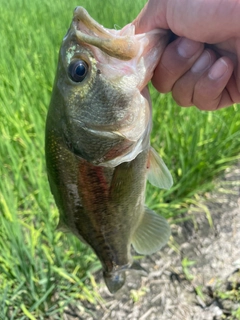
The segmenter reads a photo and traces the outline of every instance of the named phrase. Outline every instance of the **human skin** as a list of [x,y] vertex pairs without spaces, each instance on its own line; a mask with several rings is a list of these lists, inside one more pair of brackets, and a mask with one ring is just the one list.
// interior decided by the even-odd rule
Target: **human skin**
[[240,0],[149,0],[138,16],[133,22],[136,28],[136,33],[143,33],[158,28],[169,29],[172,33],[176,35],[176,39],[168,44],[165,49],[155,70],[152,82],[156,89],[161,93],[172,92],[173,97],[180,106],[190,106],[194,105],[202,110],[214,110],[229,106],[240,101]]

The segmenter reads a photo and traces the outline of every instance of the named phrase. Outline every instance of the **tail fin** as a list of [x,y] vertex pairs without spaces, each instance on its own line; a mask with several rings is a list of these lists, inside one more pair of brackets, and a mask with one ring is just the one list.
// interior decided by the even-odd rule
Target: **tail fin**
[[143,268],[138,261],[134,260],[130,268],[130,269],[134,270],[139,271],[142,276],[146,276],[148,275],[148,271],[147,273],[146,269]]
[[121,272],[103,273],[103,278],[104,276],[105,283],[108,289],[112,294],[117,292],[124,284],[125,282],[126,276],[124,271]]
[[133,261],[132,265],[126,267],[126,266],[122,269],[117,271],[109,272],[103,272],[103,276],[105,281],[105,283],[108,289],[112,294],[116,293],[119,289],[121,289],[124,284],[126,279],[126,274],[124,273],[128,270],[135,270],[140,272],[142,276],[147,276],[148,273],[147,272],[137,261]]

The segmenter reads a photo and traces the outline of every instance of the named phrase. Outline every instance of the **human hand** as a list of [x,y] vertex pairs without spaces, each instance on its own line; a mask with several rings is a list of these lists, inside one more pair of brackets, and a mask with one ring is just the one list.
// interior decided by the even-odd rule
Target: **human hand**
[[149,0],[137,18],[133,22],[136,28],[136,33],[143,33],[158,28],[170,29],[178,38],[167,45],[156,68],[152,81],[157,90],[163,93],[172,92],[173,97],[180,106],[190,106],[194,105],[203,110],[214,110],[231,105],[240,101],[240,0],[177,0],[173,1],[167,0]]

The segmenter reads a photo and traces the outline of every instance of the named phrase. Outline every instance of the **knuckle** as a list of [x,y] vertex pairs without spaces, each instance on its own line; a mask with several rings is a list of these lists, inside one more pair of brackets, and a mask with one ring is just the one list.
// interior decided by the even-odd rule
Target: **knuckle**
[[187,90],[186,91],[186,87],[181,85],[179,81],[179,83],[173,87],[172,94],[173,99],[174,99],[179,106],[183,107],[187,107],[193,105],[192,98],[193,93],[191,89]]
[[199,101],[194,101],[194,105],[200,110],[205,111],[212,111],[217,109],[218,107],[218,103],[220,102],[216,101],[207,101],[197,100]]

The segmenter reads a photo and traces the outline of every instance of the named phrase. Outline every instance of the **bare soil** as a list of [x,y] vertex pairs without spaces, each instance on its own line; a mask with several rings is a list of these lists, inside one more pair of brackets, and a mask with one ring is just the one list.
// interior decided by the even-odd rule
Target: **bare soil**
[[[113,296],[107,290],[100,273],[96,276],[99,287],[99,292],[105,302],[94,305],[86,305],[85,309],[75,306],[66,310],[64,318],[68,320],[78,319],[91,320],[120,320],[124,319],[139,320],[172,320],[205,320],[236,319],[230,314],[240,307],[240,299],[223,299],[219,293],[228,291],[240,287],[240,164],[226,171],[225,175],[217,181],[215,191],[207,196],[207,200],[201,200],[198,207],[192,207],[186,215],[193,217],[179,225],[172,225],[172,238],[168,246],[154,255],[148,256],[141,260],[141,264],[149,273],[148,277],[142,277],[137,273],[129,273],[125,287]],[[206,216],[206,207],[211,215],[213,224],[211,227]]]

